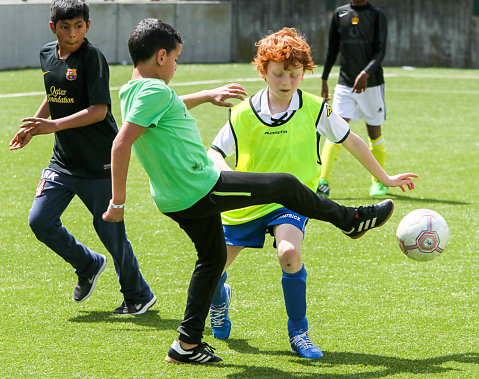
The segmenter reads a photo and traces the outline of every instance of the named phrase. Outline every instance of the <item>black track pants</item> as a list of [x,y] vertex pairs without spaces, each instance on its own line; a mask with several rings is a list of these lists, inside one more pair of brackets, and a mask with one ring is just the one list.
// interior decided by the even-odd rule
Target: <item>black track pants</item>
[[192,344],[201,342],[204,327],[214,290],[225,265],[226,261],[226,248],[220,215],[221,212],[253,205],[278,203],[293,211],[310,218],[329,222],[346,230],[355,214],[354,208],[342,206],[312,191],[304,185],[293,175],[282,173],[255,173],[231,171],[224,171],[216,184],[209,193],[191,207],[185,210],[165,214],[178,223],[191,239],[195,245],[198,257],[188,290],[188,296],[185,314],[181,325],[178,329],[181,341]]

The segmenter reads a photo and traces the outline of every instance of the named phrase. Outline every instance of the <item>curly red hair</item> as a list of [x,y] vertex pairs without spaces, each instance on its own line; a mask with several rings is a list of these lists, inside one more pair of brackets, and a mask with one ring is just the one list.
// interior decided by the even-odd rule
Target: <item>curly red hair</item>
[[261,74],[266,74],[267,66],[270,61],[279,62],[284,62],[285,69],[292,67],[296,68],[302,65],[303,71],[312,70],[316,67],[311,56],[311,51],[309,46],[303,37],[293,28],[285,27],[277,32],[269,35],[257,42],[256,45],[258,48],[257,53],[252,63]]

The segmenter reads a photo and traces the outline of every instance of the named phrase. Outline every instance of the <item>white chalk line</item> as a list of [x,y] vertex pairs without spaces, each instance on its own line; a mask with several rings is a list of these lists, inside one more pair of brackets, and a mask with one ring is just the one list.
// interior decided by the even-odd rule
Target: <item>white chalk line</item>
[[[177,87],[201,85],[219,84],[235,82],[248,82],[263,81],[263,79],[259,77],[255,78],[241,78],[221,79],[185,82],[171,83],[171,87]],[[390,77],[425,78],[432,79],[479,79],[479,75],[475,76],[463,75],[454,76],[421,74],[387,74],[383,75],[387,78]],[[403,92],[426,93],[443,93],[466,94],[475,95],[479,94],[479,91],[469,90],[451,90],[423,89],[395,89],[387,88],[387,92]],[[33,92],[11,93],[4,94],[0,94],[0,98],[11,98],[46,95],[44,91],[37,91]],[[305,75],[305,79],[312,79],[322,77],[318,74]],[[113,86],[109,89],[116,92],[122,87],[120,86]],[[333,78],[339,75],[336,73],[329,76]]]

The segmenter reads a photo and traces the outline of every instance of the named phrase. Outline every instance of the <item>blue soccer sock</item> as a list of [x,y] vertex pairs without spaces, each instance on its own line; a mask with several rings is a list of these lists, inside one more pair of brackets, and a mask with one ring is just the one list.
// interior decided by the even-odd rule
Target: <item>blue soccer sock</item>
[[292,274],[283,272],[282,281],[282,285],[288,319],[288,330],[290,334],[294,330],[302,329],[307,330],[308,326],[308,321],[306,317],[306,280],[307,274],[304,266],[297,272]]
[[227,302],[227,294],[224,288],[224,285],[227,278],[227,272],[225,271],[223,275],[220,278],[214,292],[211,304],[219,306]]

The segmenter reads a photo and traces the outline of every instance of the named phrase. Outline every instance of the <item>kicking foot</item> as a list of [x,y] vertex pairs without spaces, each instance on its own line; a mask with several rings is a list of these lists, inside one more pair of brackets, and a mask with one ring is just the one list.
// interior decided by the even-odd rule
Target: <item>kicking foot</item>
[[372,229],[383,225],[389,218],[392,214],[394,209],[394,203],[390,198],[379,203],[363,207],[356,208],[356,213],[353,219],[352,224],[348,230],[342,230],[344,234],[348,235],[351,239],[356,239],[362,236],[368,231]]

